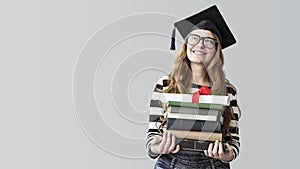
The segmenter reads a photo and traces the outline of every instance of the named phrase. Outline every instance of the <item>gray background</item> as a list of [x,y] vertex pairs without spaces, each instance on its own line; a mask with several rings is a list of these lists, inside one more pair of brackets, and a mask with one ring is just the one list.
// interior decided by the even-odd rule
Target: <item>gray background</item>
[[[175,53],[168,52],[169,41],[166,37],[171,31],[171,23],[177,21],[176,17],[184,17],[192,14],[213,4],[217,4],[221,10],[238,40],[238,44],[225,50],[227,77],[238,87],[238,97],[242,112],[240,127],[242,146],[240,156],[232,164],[233,168],[278,168],[289,167],[296,164],[299,150],[297,139],[297,120],[299,116],[293,106],[297,106],[297,98],[299,82],[296,75],[298,59],[297,44],[299,25],[297,21],[298,6],[295,2],[287,1],[283,4],[273,1],[195,1],[185,2],[177,0],[169,1],[139,1],[135,0],[102,2],[98,1],[41,1],[33,0],[21,1],[1,1],[0,9],[1,25],[0,31],[1,55],[0,66],[1,77],[0,160],[0,168],[152,168],[154,161],[145,158],[143,140],[146,131],[147,109],[148,99],[154,84],[159,76],[169,71]],[[131,19],[142,19],[129,17],[134,14],[142,15],[144,13],[158,13],[162,16],[157,19],[154,27],[148,26],[149,30],[163,35],[142,36],[126,40],[114,49],[104,64],[97,67],[99,61],[103,56],[92,52],[109,47],[108,43],[96,43],[110,38],[100,33],[121,23],[120,30],[129,30],[140,31],[132,20],[128,21],[127,27],[121,22]],[[103,112],[89,106],[89,100],[79,100],[85,97],[95,101],[92,106],[98,105]],[[118,40],[118,30],[111,29],[112,40]],[[93,80],[80,86],[85,75]],[[103,97],[109,98],[107,103],[103,104]],[[153,67],[142,71],[144,65]],[[96,55],[94,59],[83,57]],[[85,67],[91,73],[83,73]],[[137,48],[128,49],[136,44]],[[109,108],[111,108],[111,114],[107,114]],[[97,61],[89,67],[85,66]],[[143,24],[140,20],[136,25]],[[90,113],[95,113],[95,119]],[[135,104],[130,106],[130,102]]]

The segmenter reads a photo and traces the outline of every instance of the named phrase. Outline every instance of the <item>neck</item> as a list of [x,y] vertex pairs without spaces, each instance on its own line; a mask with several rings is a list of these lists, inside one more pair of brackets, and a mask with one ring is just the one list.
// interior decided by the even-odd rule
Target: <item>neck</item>
[[193,78],[192,81],[193,83],[202,85],[209,86],[211,85],[209,79],[208,74],[204,65],[202,64],[197,64],[191,63],[192,74]]

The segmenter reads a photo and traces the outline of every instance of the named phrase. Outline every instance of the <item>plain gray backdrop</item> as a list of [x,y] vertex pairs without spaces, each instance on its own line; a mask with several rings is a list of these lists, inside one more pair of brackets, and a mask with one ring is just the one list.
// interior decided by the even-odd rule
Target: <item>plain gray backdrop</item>
[[283,4],[278,1],[216,1],[182,1],[178,0],[166,1],[140,1],[136,0],[118,1],[114,0],[108,1],[87,0],[83,1],[58,0],[46,1],[30,0],[24,1],[1,1],[0,10],[1,26],[0,31],[1,54],[0,67],[1,71],[0,168],[60,169],[71,168],[75,169],[118,168],[153,168],[155,160],[146,159],[145,141],[147,126],[147,111],[150,95],[155,83],[159,77],[169,72],[176,53],[168,51],[172,24],[177,20],[195,13],[212,5],[217,4],[237,39],[238,44],[224,50],[226,75],[238,89],[238,99],[242,112],[240,123],[241,147],[240,155],[232,164],[232,168],[250,169],[255,168],[292,168],[296,163],[299,150],[297,132],[299,116],[296,107],[299,81],[296,75],[299,61],[298,47],[299,29],[297,18],[299,3],[287,1]]

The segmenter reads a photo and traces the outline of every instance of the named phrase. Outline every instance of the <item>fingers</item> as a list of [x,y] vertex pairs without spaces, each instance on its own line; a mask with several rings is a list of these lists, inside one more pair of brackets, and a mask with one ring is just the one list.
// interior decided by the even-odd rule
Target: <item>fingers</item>
[[162,137],[160,136],[158,136],[154,138],[152,142],[152,145],[155,145],[160,143],[162,139]]
[[210,144],[207,150],[204,151],[204,154],[207,156],[214,158],[221,159],[219,160],[231,161],[233,158],[233,148],[227,143],[225,143],[226,147],[227,147],[228,151],[224,152],[223,146],[222,142],[218,141],[215,141],[215,143],[210,143]]
[[[176,143],[176,138],[173,134],[172,136],[172,144],[170,148],[170,153],[176,153],[180,150],[180,146],[178,144],[177,146]],[[176,145],[176,148],[174,151],[175,146]]]
[[172,153],[176,153],[180,150],[180,146],[178,145],[177,145],[175,150],[173,151],[170,152]]
[[164,132],[163,135],[161,143],[159,145],[159,152],[163,154],[164,154],[164,149],[167,139],[166,141],[167,137],[167,132]]
[[168,152],[172,152],[174,150],[176,142],[176,139],[174,135],[170,134],[171,136],[171,144],[168,150]]
[[172,134],[169,132],[165,132],[166,134],[166,140],[163,150],[162,154],[163,153],[164,154],[168,154],[169,153],[169,149],[172,143]]
[[210,143],[207,151],[207,155],[211,157],[213,157],[212,152],[213,147],[213,143]]
[[162,137],[160,136],[156,136],[158,137],[155,137],[152,141],[150,149],[153,153],[160,154],[161,150],[160,152],[160,144],[162,140]]
[[180,146],[178,144],[176,147],[176,137],[171,133],[167,131],[163,133],[162,137],[160,136],[155,137],[152,142],[150,149],[153,152],[159,154],[163,154],[176,153],[180,150]]
[[227,143],[225,144],[227,148],[229,153],[233,153],[233,149],[232,146],[229,145],[229,143]]
[[224,152],[222,142],[219,142],[219,147],[218,152],[219,158],[223,158],[224,154]]
[[233,150],[232,146],[227,143],[225,144],[228,150],[228,151],[225,152],[221,160],[228,161],[229,162],[233,160],[234,155],[233,154]]
[[[167,131],[165,132],[164,132],[163,136],[159,145],[159,150],[160,154],[166,154],[173,153],[177,153],[180,149],[179,145],[176,146],[176,141],[176,137],[171,133]],[[176,150],[175,148],[176,147]]]
[[221,142],[218,140],[216,140],[215,143],[210,143],[208,149],[204,151],[204,154],[207,156],[214,158],[220,158],[224,154],[222,146],[222,142]]
[[[230,143],[226,143],[226,144],[228,151],[229,156],[233,158],[233,149],[231,145],[228,144]],[[227,154],[227,153],[226,152],[226,154]]]
[[219,146],[219,142],[220,141],[216,140],[213,148],[212,153],[214,157],[214,158],[218,158],[219,157],[218,150]]

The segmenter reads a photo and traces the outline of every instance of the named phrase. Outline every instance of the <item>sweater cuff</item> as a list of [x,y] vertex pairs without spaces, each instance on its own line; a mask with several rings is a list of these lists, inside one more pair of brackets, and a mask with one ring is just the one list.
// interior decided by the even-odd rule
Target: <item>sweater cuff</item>
[[159,156],[161,155],[159,154],[155,154],[157,153],[152,152],[150,146],[151,148],[151,143],[148,148],[148,156],[153,159],[155,159]]

